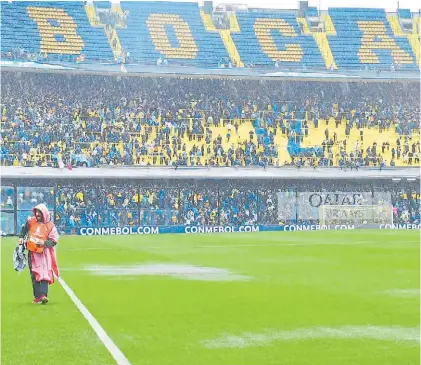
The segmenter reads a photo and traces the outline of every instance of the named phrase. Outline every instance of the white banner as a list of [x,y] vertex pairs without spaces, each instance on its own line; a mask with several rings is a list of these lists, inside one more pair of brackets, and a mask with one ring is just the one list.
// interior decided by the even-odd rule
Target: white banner
[[353,206],[358,205],[368,205],[391,204],[391,196],[389,192],[374,192],[374,196],[371,192],[332,192],[320,191],[318,192],[298,192],[296,197],[282,193],[277,193],[278,203],[278,215],[279,219],[295,219],[296,214],[299,220],[319,219],[319,207],[325,205]]

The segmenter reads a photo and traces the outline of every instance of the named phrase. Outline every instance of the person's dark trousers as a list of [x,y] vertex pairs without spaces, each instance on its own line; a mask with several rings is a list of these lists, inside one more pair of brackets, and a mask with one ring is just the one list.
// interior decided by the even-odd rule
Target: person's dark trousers
[[34,297],[38,298],[42,296],[43,295],[48,296],[48,281],[46,280],[39,281],[41,282],[36,281],[35,275],[32,271],[31,253],[28,252],[28,266],[30,271],[31,281],[32,279],[33,293]]

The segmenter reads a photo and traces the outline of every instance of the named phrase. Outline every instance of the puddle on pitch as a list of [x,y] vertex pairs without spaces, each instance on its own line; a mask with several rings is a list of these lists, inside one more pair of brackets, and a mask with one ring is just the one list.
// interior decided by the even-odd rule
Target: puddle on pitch
[[225,348],[243,348],[261,346],[266,346],[279,341],[292,341],[338,339],[368,339],[384,341],[399,342],[419,343],[420,339],[420,332],[419,328],[392,327],[386,326],[345,326],[341,327],[318,327],[276,331],[270,330],[260,333],[245,332],[240,335],[230,334],[225,334],[217,339],[202,341],[203,346],[210,349]]
[[406,298],[412,298],[410,297],[417,298],[420,296],[420,289],[389,289],[391,290],[386,290],[384,293],[391,296]]
[[108,276],[116,278],[140,276],[169,276],[175,278],[189,280],[212,281],[247,281],[251,279],[250,276],[235,274],[226,269],[207,267],[198,266],[186,264],[156,263],[148,263],[126,266],[104,266],[98,265],[85,267],[85,270],[90,272],[95,275]]

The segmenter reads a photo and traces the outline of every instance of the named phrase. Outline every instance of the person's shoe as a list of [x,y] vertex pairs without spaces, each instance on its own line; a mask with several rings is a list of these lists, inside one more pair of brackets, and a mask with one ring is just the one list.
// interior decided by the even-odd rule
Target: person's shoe
[[41,296],[40,300],[42,305],[44,305],[48,303],[48,298],[44,295],[42,296]]
[[42,299],[38,297],[35,297],[33,301],[32,300],[32,304],[38,304],[42,302]]

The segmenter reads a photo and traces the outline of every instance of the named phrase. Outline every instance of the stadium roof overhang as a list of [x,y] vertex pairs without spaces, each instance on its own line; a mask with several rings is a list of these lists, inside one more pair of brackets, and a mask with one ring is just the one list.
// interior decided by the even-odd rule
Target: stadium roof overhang
[[14,167],[2,166],[1,171],[2,179],[49,179],[54,180],[59,179],[63,180],[74,179],[146,179],[313,179],[347,180],[356,179],[386,179],[390,180],[407,179],[420,179],[420,167],[385,168],[381,170],[377,168],[361,168],[357,171],[353,170],[342,170],[338,168],[306,168],[284,167],[280,168],[272,167],[265,168],[245,167],[177,167],[134,167],[110,166],[95,168],[76,168],[72,170],[46,167]]
[[172,65],[169,67],[162,67],[150,65],[90,64],[43,64],[32,62],[23,62],[1,61],[0,65],[2,71],[23,72],[41,72],[73,75],[96,75],[120,77],[164,77],[187,78],[213,78],[242,79],[271,80],[312,81],[337,82],[394,82],[398,81],[411,82],[420,82],[420,72],[408,71],[394,72],[354,71],[350,70],[342,71],[317,70],[305,71],[299,69],[293,70],[283,70],[248,68],[216,69],[206,69],[194,67],[187,67]]

